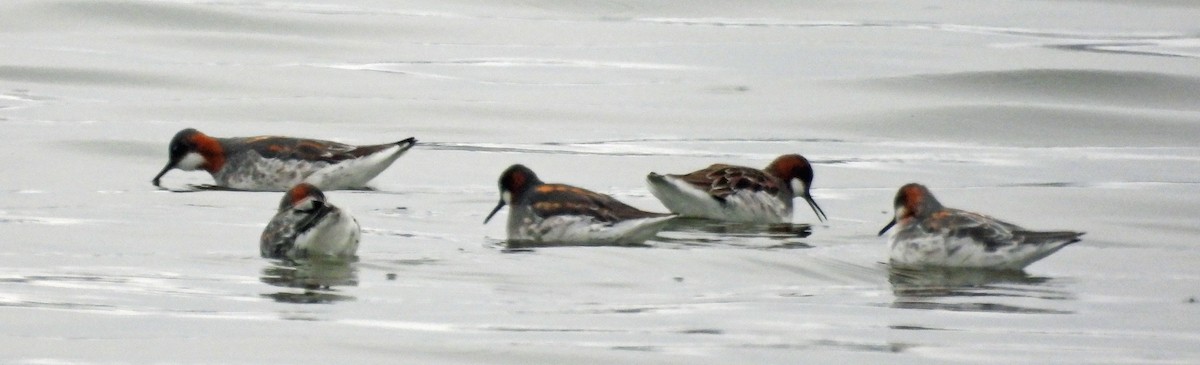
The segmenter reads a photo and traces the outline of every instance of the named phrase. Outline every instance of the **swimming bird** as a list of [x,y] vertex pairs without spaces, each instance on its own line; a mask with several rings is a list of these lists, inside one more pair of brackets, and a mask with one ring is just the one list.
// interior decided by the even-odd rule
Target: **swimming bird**
[[543,244],[584,245],[637,245],[656,235],[674,215],[643,211],[625,204],[609,196],[569,185],[543,183],[534,172],[525,166],[516,163],[502,173],[499,180],[501,200],[485,219],[485,225],[505,204],[510,206],[507,228],[507,237],[510,242],[526,242]]
[[325,258],[354,258],[361,237],[361,228],[355,219],[347,212],[329,203],[321,190],[312,184],[301,183],[286,192],[280,203],[276,214],[262,233],[260,241],[260,253],[263,258],[296,259],[320,257]]
[[660,200],[671,212],[687,217],[696,217],[730,221],[764,223],[790,223],[793,211],[793,197],[801,197],[806,201],[820,220],[826,221],[825,214],[810,195],[810,188],[814,175],[811,165],[805,157],[797,154],[787,154],[778,157],[762,170],[749,167],[717,164],[687,174],[677,175],[672,174],[662,175],[652,172],[647,177],[647,184],[652,194]]
[[1032,231],[982,214],[944,207],[923,184],[910,183],[900,187],[894,200],[895,216],[879,233],[880,237],[895,225],[895,230],[890,237],[890,262],[897,267],[951,267],[1019,270],[1054,253],[1069,244],[1079,241],[1084,232],[1062,231]]
[[186,171],[202,169],[210,173],[219,187],[241,190],[266,191],[284,191],[301,182],[306,182],[327,190],[354,189],[365,187],[366,183],[387,168],[398,158],[415,145],[416,139],[411,137],[394,143],[358,146],[329,141],[273,136],[223,138],[211,137],[195,129],[189,128],[176,133],[169,145],[169,161],[152,181],[155,186],[160,186],[160,180],[169,170],[176,168]]

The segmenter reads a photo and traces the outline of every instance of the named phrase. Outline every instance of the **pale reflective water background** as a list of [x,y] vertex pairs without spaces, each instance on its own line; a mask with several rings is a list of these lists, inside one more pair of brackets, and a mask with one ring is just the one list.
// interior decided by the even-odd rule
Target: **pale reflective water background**
[[[0,324],[0,362],[23,364],[197,363],[940,363],[1200,363],[1200,227],[1200,25],[1200,7],[1190,1],[746,2],[418,2],[358,1],[6,1],[0,4]],[[644,247],[503,248],[503,223],[480,224],[498,197],[495,178],[510,163],[523,162],[549,181],[587,186],[648,210],[663,210],[642,184],[646,172],[685,172],[717,162],[762,166],[781,153],[802,153],[817,164],[813,195],[832,219],[827,225],[766,227],[680,222]],[[287,265],[258,258],[257,239],[279,197],[277,193],[157,191],[148,181],[165,162],[168,138],[188,126],[219,136],[283,134],[371,144],[416,136],[423,142],[373,183],[376,190],[329,192],[331,201],[353,212],[365,228],[358,262],[345,265]],[[887,269],[884,240],[874,235],[890,217],[894,189],[909,181],[925,182],[946,205],[989,213],[1032,228],[1087,230],[1086,239],[1019,273],[897,272]],[[163,179],[172,190],[212,182],[206,174],[175,171]],[[816,218],[801,205],[795,223],[813,223]]]

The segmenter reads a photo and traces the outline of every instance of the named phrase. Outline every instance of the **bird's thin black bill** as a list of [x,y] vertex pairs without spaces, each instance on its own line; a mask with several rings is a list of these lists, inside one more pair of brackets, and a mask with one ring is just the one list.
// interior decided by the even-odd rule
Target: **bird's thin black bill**
[[497,205],[489,214],[484,220],[484,224],[487,224],[490,220],[505,204],[504,200],[500,200],[500,201]]
[[816,202],[809,196],[805,196],[804,198],[810,206],[821,221],[824,222],[828,220],[826,215]]
[[162,176],[163,176],[175,166],[171,163],[169,163],[153,178],[152,182],[156,187],[161,187],[160,181]]
[[879,231],[878,235],[881,236],[896,224],[896,220],[894,219],[893,219]]

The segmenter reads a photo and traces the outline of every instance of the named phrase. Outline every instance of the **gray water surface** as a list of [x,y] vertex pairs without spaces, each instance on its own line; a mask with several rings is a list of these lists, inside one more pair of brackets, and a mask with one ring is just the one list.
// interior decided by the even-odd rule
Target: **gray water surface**
[[[1200,25],[1200,6],[1187,1],[746,2],[534,1],[506,4],[487,1],[16,1],[0,3],[0,302],[0,362],[22,364],[211,363],[902,363],[1200,363],[1200,227]],[[645,210],[664,211],[642,183],[647,172],[684,173],[717,162],[761,166],[783,153],[802,153],[816,164],[813,195],[831,219],[822,224],[801,204],[792,225],[762,228],[682,220],[642,247],[504,247],[504,224],[481,224],[498,198],[496,178],[510,163],[525,163],[545,179],[604,192]],[[357,263],[292,266],[258,258],[257,241],[281,194],[191,189],[213,181],[206,173],[171,171],[157,190],[149,181],[166,161],[167,141],[187,126],[221,137],[278,134],[369,144],[415,136],[422,142],[372,183],[375,190],[326,192],[331,201],[353,213],[365,229]],[[879,229],[890,219],[895,188],[912,181],[925,183],[947,206],[980,211],[1032,228],[1088,231],[1083,240],[1018,273],[890,270]]]

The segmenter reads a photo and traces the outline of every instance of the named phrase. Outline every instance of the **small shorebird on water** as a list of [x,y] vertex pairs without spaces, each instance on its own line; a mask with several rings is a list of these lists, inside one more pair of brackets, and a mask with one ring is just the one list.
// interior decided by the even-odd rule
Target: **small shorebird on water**
[[365,187],[367,182],[387,168],[417,142],[415,138],[409,138],[393,143],[363,146],[357,146],[329,141],[273,136],[218,138],[209,136],[189,127],[177,133],[169,143],[169,162],[151,181],[158,187],[164,174],[175,168],[187,171],[202,169],[210,173],[218,187],[240,190],[265,191],[284,191],[301,182],[306,182],[327,190],[356,189]]
[[503,172],[499,180],[501,200],[485,219],[485,225],[505,204],[510,206],[507,228],[508,241],[520,243],[562,244],[567,245],[637,245],[654,236],[674,215],[641,211],[609,196],[569,185],[544,183],[527,167],[518,164],[510,167]]
[[945,207],[922,184],[910,183],[901,187],[894,198],[895,217],[879,233],[880,237],[891,228],[896,227],[890,238],[890,261],[894,267],[950,267],[1019,270],[1034,262],[1046,257],[1072,243],[1079,241],[1084,232],[1062,231],[1033,231],[981,214]]
[[281,259],[324,258],[354,258],[361,235],[360,225],[349,213],[329,203],[320,189],[308,183],[301,183],[286,192],[279,205],[278,211],[262,233],[260,240],[260,252],[262,257]]
[[820,220],[825,222],[826,216],[811,196],[809,191],[813,178],[813,170],[807,159],[797,154],[787,154],[777,158],[762,170],[749,167],[715,164],[703,169],[686,174],[676,175],[672,174],[662,175],[652,172],[646,177],[649,190],[672,212],[687,217],[696,217],[730,221],[765,223],[790,223],[793,211],[793,197],[801,197],[806,201]]

